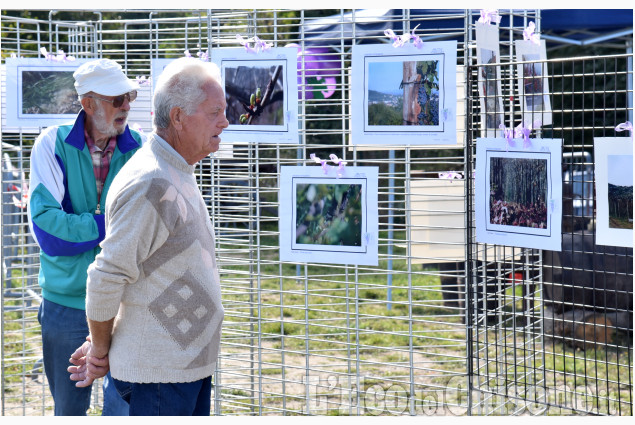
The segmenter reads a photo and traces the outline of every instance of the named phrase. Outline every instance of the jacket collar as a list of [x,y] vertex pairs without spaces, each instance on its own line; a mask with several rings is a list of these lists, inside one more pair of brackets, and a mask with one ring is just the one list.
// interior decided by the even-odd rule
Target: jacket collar
[[[81,151],[86,146],[84,132],[86,114],[83,108],[79,113],[75,121],[72,129],[65,139],[65,142]],[[127,124],[124,131],[121,135],[117,135],[117,145],[122,154],[124,154],[140,146],[140,144],[132,135]]]

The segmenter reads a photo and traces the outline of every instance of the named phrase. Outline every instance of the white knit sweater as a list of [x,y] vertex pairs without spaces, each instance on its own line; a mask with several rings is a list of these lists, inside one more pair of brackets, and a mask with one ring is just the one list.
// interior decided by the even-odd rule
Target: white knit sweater
[[219,349],[222,322],[224,314],[215,256],[213,228],[193,173],[194,169],[164,140],[153,133],[147,142],[121,170],[112,184],[106,200],[106,235],[101,245],[102,250],[88,270],[86,312],[91,320],[106,321],[116,317],[109,357],[112,377],[120,380],[139,383],[162,382],[190,382],[210,376],[214,372]]

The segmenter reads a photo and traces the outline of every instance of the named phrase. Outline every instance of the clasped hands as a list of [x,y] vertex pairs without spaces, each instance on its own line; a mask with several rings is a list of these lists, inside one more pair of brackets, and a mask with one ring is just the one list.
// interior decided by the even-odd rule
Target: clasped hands
[[69,360],[74,366],[69,366],[66,370],[71,374],[70,379],[77,382],[75,387],[86,387],[92,385],[93,381],[106,375],[109,370],[109,361],[107,352],[100,352],[93,344],[89,335],[86,340],[71,356]]

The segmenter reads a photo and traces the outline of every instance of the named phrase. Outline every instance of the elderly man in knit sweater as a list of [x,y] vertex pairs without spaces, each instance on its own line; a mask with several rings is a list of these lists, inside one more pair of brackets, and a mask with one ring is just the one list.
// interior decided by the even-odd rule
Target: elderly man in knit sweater
[[106,234],[101,251],[88,271],[86,310],[91,336],[72,356],[69,371],[78,386],[87,386],[110,370],[116,389],[130,405],[130,415],[210,415],[211,376],[215,370],[224,313],[215,256],[213,228],[194,176],[194,164],[219,149],[220,134],[229,124],[224,114],[226,103],[217,66],[197,59],[183,58],[170,63],[158,79],[153,100],[155,109],[154,130],[148,141],[126,165],[113,182],[106,201]]

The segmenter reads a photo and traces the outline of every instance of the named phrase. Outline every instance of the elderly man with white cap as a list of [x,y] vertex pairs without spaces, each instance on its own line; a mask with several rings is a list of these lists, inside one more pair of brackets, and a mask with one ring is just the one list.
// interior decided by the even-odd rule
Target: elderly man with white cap
[[[144,136],[127,128],[127,118],[131,103],[136,99],[138,85],[126,77],[120,65],[110,59],[99,59],[81,65],[74,73],[75,85],[83,109],[72,124],[48,127],[39,135],[32,149],[29,201],[29,222],[32,233],[40,248],[40,265],[39,280],[43,299],[38,314],[42,330],[44,367],[55,405],[55,415],[85,415],[90,405],[91,387],[79,388],[70,380],[67,372],[70,356],[89,334],[85,311],[87,270],[100,250],[100,244],[105,235],[104,205],[109,188],[116,174],[141,146],[145,140]],[[127,404],[118,396],[107,375],[104,384],[104,415],[127,415]]]

